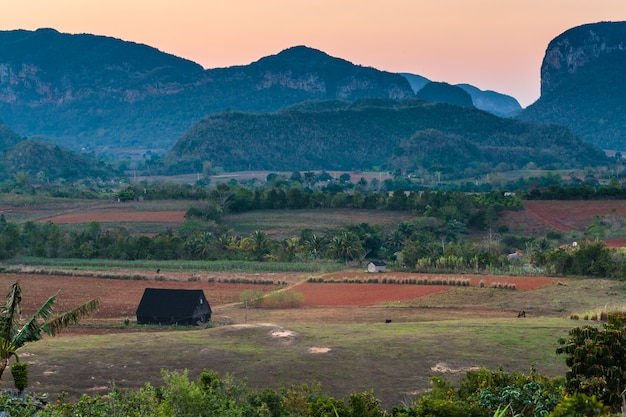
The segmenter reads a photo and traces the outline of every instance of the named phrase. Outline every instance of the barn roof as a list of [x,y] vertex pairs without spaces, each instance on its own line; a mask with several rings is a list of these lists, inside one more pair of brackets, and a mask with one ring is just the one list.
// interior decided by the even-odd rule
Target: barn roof
[[139,316],[158,316],[191,317],[194,311],[197,306],[205,303],[211,313],[210,306],[202,290],[173,289],[151,288],[145,288],[143,296],[135,313]]

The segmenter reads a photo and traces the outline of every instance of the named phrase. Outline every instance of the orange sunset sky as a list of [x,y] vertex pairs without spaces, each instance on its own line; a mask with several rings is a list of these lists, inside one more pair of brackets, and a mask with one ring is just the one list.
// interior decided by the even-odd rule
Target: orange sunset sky
[[314,1],[286,0],[5,0],[0,13],[0,30],[50,28],[68,33],[92,33],[150,45],[162,51],[192,60],[207,68],[247,64],[295,45],[306,45],[357,64],[394,72],[408,72],[421,75],[435,81],[472,84],[484,90],[493,90],[514,96],[525,107],[539,98],[541,61],[549,41],[567,29],[586,23],[626,20],[626,0],[318,0]]

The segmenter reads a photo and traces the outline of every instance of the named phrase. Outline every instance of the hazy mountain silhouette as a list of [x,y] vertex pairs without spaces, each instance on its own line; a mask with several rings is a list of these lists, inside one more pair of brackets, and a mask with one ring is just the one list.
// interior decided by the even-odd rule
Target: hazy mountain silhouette
[[518,101],[514,97],[493,91],[489,90],[482,90],[470,84],[458,84],[456,85],[465,91],[471,96],[473,104],[476,108],[490,112],[501,117],[512,117],[520,113],[522,108]]
[[[485,91],[469,84],[457,84],[456,86],[461,88],[471,96],[473,106],[480,109],[502,117],[511,117],[516,115],[523,109],[518,101],[513,97],[490,90]],[[401,73],[409,82],[414,92],[419,96],[422,89],[432,81],[420,75],[405,73]],[[440,102],[448,102],[445,92],[441,98],[436,94],[432,94],[429,101]]]
[[437,82],[429,82],[420,89],[416,94],[417,98],[431,102],[454,104],[466,107],[473,107],[472,97],[465,91],[461,88],[447,83]]

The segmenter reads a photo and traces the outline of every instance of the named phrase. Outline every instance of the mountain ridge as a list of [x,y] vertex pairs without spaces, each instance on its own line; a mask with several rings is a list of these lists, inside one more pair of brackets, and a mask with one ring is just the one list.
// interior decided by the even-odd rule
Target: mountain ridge
[[299,102],[314,100],[355,100],[368,97],[403,99],[414,97],[414,92],[405,76],[355,64],[304,45],[294,46],[245,65],[206,69],[192,61],[163,52],[150,46],[110,37],[90,34],[65,34],[49,28],[34,30],[0,31],[0,117],[16,131],[25,136],[41,135],[53,143],[78,151],[84,148],[115,159],[120,156],[107,154],[113,150],[127,148],[145,148],[160,152],[166,151],[194,124],[209,114],[226,110],[253,112],[272,112]]
[[[407,80],[398,75],[352,64],[308,47],[290,48],[247,65],[204,70],[199,64],[159,51],[149,46],[91,34],[72,35],[60,33],[50,28],[34,31],[0,31],[0,115],[9,126],[24,136],[42,135],[72,149],[107,147],[153,147],[167,149],[191,126],[208,114],[227,109],[246,111],[273,111],[301,101],[332,98],[355,99],[367,96],[401,99],[413,96]],[[311,59],[318,66],[310,71],[301,59]]]

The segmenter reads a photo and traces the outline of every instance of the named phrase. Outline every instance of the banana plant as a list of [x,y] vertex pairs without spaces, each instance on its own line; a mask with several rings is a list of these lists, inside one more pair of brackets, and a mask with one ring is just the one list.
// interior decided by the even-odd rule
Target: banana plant
[[21,312],[22,294],[19,282],[15,282],[11,286],[4,305],[0,309],[0,381],[11,357],[17,357],[17,350],[26,344],[43,339],[43,333],[54,336],[68,326],[76,323],[98,310],[100,303],[99,298],[95,298],[74,309],[59,315],[55,315],[53,310],[56,302],[58,293],[52,296],[32,315],[26,321],[22,323]]

